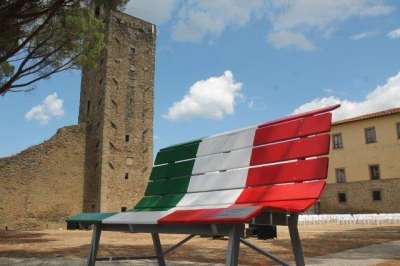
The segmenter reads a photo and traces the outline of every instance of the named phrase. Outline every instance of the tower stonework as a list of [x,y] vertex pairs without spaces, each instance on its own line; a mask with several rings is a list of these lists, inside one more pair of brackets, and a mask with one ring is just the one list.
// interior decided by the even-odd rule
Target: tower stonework
[[87,129],[86,142],[84,188],[83,211],[115,211],[131,208],[134,202],[138,200],[143,193],[152,166],[153,120],[153,107],[156,29],[154,25],[134,17],[118,12],[112,12],[107,18],[105,33],[106,45],[102,55],[95,69],[83,69],[82,74],[80,107],[79,114],[79,123],[85,123]]
[[153,106],[156,30],[154,25],[120,12],[112,12],[108,14],[102,14],[95,9],[94,14],[105,18],[105,47],[95,68],[84,68],[82,74],[79,116],[79,124],[65,127],[58,130],[56,134],[47,141],[31,147],[15,155],[0,159],[0,229],[34,229],[57,228],[65,226],[66,217],[83,212],[110,211],[118,211],[131,208],[142,196],[151,170],[153,154],[152,149],[153,137]]

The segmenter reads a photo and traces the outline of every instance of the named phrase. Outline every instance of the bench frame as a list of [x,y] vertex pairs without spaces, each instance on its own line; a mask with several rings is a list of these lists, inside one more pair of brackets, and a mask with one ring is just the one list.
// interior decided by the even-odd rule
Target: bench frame
[[[127,260],[150,259],[157,259],[159,266],[166,266],[164,257],[193,238],[197,235],[208,236],[229,236],[228,247],[226,253],[225,265],[230,266],[234,266],[238,265],[238,259],[240,244],[241,243],[270,259],[282,265],[290,265],[271,253],[256,246],[244,238],[244,232],[245,224],[241,223],[237,224],[202,224],[184,225],[180,224],[174,225],[141,225],[119,224],[102,224],[98,223],[92,225],[93,232],[91,245],[87,263],[88,266],[94,266],[97,261],[116,261]],[[151,233],[155,255],[151,256],[131,257],[132,256],[118,257],[105,257],[97,258],[97,253],[99,246],[101,234],[102,231],[113,231],[135,233]],[[284,225],[288,226],[295,262],[297,266],[305,266],[302,247],[298,229],[298,214],[291,214],[272,212],[264,212],[254,219],[257,224],[272,225]],[[168,249],[163,251],[159,236],[161,234],[188,234],[188,236]]]

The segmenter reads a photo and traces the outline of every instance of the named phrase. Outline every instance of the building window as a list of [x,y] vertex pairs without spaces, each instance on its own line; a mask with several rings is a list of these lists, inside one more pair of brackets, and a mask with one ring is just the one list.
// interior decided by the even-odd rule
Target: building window
[[375,127],[368,127],[370,128],[365,128],[365,140],[367,144],[371,143],[375,143],[376,141],[376,134]]
[[380,170],[379,165],[371,165],[369,166],[370,178],[372,180],[376,180],[380,179]]
[[129,177],[129,173],[125,173],[125,179],[127,180]]
[[346,203],[347,201],[346,193],[338,193],[338,199],[339,203]]
[[400,139],[400,123],[399,121],[396,125],[397,134],[397,138]]
[[129,135],[125,135],[125,142],[128,143],[130,138],[130,136]]
[[127,207],[123,206],[122,208],[121,206],[121,212],[126,212],[127,211]]
[[372,191],[372,197],[373,201],[381,201],[381,191],[377,190],[376,191]]
[[339,149],[343,148],[342,134],[340,133],[336,134],[333,134],[333,140],[332,138],[333,144],[333,149]]
[[343,168],[337,168],[335,169],[336,179],[337,183],[344,183],[346,182],[346,178],[345,169]]

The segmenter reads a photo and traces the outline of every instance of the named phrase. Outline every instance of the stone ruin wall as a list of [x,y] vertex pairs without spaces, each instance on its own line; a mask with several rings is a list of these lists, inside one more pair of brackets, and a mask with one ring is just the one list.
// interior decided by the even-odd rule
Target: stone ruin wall
[[85,125],[62,127],[53,137],[41,144],[32,147],[14,156],[0,159],[0,229],[38,229],[64,227],[64,218],[74,213],[79,213],[82,209],[83,188],[82,179],[84,171],[85,131]]

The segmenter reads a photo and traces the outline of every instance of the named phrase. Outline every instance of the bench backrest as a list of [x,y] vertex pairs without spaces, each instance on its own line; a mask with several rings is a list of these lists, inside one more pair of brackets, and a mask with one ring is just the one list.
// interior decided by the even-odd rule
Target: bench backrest
[[332,116],[330,112],[339,106],[334,106],[293,116],[252,127],[168,147],[160,150],[157,154],[144,197],[134,208],[135,211],[162,211],[175,207],[179,209],[199,209],[222,208],[234,205],[255,205],[285,211],[300,212],[311,206],[320,195],[325,185],[325,179],[327,175],[330,138],[331,120]]

